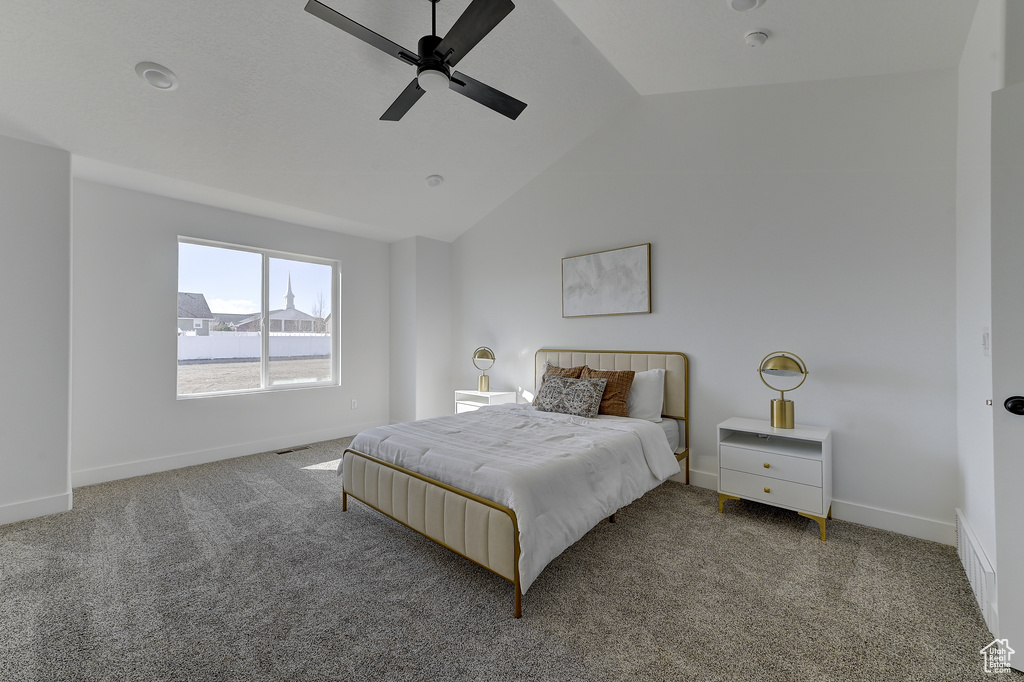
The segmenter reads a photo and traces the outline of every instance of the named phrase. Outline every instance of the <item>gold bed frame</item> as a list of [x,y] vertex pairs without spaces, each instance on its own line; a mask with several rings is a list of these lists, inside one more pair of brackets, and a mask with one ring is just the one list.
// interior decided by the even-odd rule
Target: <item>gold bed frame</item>
[[[519,571],[520,548],[517,517],[514,511],[508,507],[413,471],[349,448],[344,451],[342,462],[343,483],[342,510],[347,511],[350,496],[514,584],[514,618],[522,616],[522,592]],[[638,371],[656,368],[666,369],[666,399],[663,416],[684,421],[683,441],[676,453],[677,461],[686,461],[685,482],[689,484],[688,360],[685,354],[674,352],[637,352],[540,349],[535,356],[535,379],[538,386],[546,363],[565,367],[586,364],[595,369],[631,369]]]

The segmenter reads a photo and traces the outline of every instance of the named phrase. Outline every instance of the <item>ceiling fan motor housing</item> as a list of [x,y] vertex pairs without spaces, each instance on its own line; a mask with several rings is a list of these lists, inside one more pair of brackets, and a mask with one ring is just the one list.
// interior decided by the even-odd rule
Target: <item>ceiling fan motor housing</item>
[[419,63],[417,67],[417,79],[420,87],[427,91],[447,89],[450,78],[450,69],[435,52],[436,47],[440,44],[441,38],[435,35],[428,35],[421,38],[418,43]]

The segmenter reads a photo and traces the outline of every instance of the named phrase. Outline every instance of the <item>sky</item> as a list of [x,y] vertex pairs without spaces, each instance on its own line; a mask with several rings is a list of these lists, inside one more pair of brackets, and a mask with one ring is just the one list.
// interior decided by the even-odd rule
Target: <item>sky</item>
[[[178,292],[203,293],[212,313],[256,313],[260,311],[262,263],[262,254],[217,247],[179,242]],[[324,309],[322,314],[325,318],[331,307],[331,266],[322,264],[270,257],[269,305],[272,310],[284,308],[289,274],[296,308],[309,314],[314,314],[318,299],[322,295]]]

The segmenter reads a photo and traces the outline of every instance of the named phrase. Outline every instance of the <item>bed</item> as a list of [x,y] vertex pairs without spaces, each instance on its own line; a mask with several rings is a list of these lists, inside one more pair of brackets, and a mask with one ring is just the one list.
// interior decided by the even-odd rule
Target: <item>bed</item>
[[514,617],[522,617],[522,596],[548,563],[603,519],[614,521],[615,512],[682,470],[688,484],[688,361],[683,353],[662,353],[541,349],[535,355],[535,386],[540,389],[546,370],[557,374],[559,368],[590,367],[594,375],[625,370],[636,372],[635,394],[642,396],[640,377],[664,376],[661,414],[647,414],[645,420],[608,416],[592,419],[515,404],[486,407],[478,411],[370,429],[357,435],[344,453],[338,472],[343,476],[342,507],[346,511],[351,496],[514,584]]

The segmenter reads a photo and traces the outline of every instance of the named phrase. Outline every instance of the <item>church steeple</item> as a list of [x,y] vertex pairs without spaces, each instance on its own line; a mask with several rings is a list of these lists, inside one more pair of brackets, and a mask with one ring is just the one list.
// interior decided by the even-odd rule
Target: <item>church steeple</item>
[[294,300],[294,295],[292,291],[290,272],[288,278],[288,284],[287,291],[285,295],[286,301],[286,309],[295,309]]

